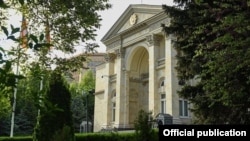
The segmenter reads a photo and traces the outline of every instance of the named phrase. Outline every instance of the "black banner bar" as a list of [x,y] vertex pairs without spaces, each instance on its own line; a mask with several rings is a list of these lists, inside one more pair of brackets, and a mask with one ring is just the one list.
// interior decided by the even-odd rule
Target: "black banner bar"
[[199,140],[212,139],[218,138],[221,139],[227,139],[231,138],[236,139],[247,139],[250,135],[250,126],[248,125],[160,125],[159,128],[159,140],[162,141],[169,139],[180,139],[178,138],[185,139]]

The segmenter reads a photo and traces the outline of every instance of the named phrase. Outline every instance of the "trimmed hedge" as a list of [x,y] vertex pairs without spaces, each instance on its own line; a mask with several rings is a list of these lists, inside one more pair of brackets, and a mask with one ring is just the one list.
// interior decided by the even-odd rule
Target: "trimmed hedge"
[[135,134],[133,133],[90,133],[88,134],[80,134],[76,135],[76,140],[74,141],[91,141],[89,140],[94,141],[130,141],[134,140],[135,136]]
[[[80,133],[76,134],[75,135],[75,141],[135,141],[136,137],[135,138],[135,133],[90,133],[84,134],[86,133],[78,134]],[[12,137],[14,138],[6,137],[0,137],[0,141],[32,141],[32,136],[22,136],[18,137]],[[158,132],[154,132],[155,141],[158,141]]]
[[0,137],[0,141],[32,141],[32,136],[22,136],[18,137],[12,137],[14,138],[6,137]]

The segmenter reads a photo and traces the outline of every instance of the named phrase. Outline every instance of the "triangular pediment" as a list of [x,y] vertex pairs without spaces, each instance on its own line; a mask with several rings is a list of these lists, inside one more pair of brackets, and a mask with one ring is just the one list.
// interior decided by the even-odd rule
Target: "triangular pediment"
[[115,23],[105,35],[102,39],[102,42],[104,42],[109,39],[115,36],[120,34],[122,32],[137,25],[150,18],[163,11],[162,6],[160,5],[155,5],[137,4],[131,4],[123,13]]

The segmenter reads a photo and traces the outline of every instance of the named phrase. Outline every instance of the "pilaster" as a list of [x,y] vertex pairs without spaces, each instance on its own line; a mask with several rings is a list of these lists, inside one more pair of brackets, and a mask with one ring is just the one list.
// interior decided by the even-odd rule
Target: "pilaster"
[[161,36],[157,35],[150,35],[146,36],[146,41],[148,42],[149,48],[148,47],[149,55],[149,111],[152,111],[154,117],[157,114],[155,110],[156,110],[157,98],[156,93],[157,95],[157,79],[156,68],[155,70],[157,63],[157,57],[160,44]]
[[112,114],[110,108],[111,110],[111,97],[112,89],[110,81],[110,76],[114,74],[114,61],[116,57],[117,56],[113,53],[108,53],[103,57],[105,57],[106,65],[104,74],[101,76],[103,80],[103,84],[105,89],[104,90],[104,103],[106,104],[102,105],[106,107],[104,108],[103,109],[103,115],[106,115],[104,116],[103,117],[103,127],[106,128],[109,126],[110,126],[111,120],[111,116]]
[[127,128],[128,123],[128,119],[129,115],[128,116],[129,111],[128,106],[128,101],[129,85],[128,81],[129,75],[125,65],[125,50],[121,48],[116,50],[115,49],[116,56],[117,54],[116,63],[117,79],[116,84],[116,88],[117,96],[116,94],[117,100],[117,106],[116,119],[115,123],[118,128]]
[[174,81],[173,82],[175,75],[174,77],[175,65],[174,67],[175,61],[174,63],[175,54],[173,54],[174,49],[173,48],[172,43],[174,39],[172,35],[166,35],[165,42],[165,78],[166,84],[165,89],[169,91],[166,91],[166,109],[167,113],[175,117],[178,115],[179,109],[178,107],[179,103],[175,101],[178,101],[178,96],[176,93],[176,87],[177,87]]

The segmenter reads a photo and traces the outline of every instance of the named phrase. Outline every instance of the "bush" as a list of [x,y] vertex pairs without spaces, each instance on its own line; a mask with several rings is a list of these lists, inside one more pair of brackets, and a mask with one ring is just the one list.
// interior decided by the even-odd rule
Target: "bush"
[[71,128],[68,126],[64,126],[63,129],[62,129],[58,131],[57,130],[53,137],[51,141],[72,141],[71,132]]
[[151,112],[145,112],[144,110],[140,110],[138,115],[137,119],[136,119],[134,124],[136,132],[135,133],[135,138],[136,136],[135,140],[138,141],[151,141],[155,140],[154,135],[155,134],[153,129],[152,128],[152,123],[153,119],[152,114]]
[[134,135],[136,134],[132,133],[90,133],[86,134],[77,134],[76,137],[76,141],[129,141],[134,140],[135,136]]
[[[75,134],[75,141],[134,141],[138,139],[135,133],[83,133],[79,134]],[[12,137],[14,138],[6,137],[0,137],[0,141],[33,141],[32,137],[30,136],[24,136],[22,137]],[[50,139],[56,139],[53,141],[64,141],[63,135],[60,139],[60,135],[64,132],[67,132],[68,129],[65,128],[63,132],[58,131],[56,135],[52,138]],[[149,141],[158,141],[158,132],[155,130],[154,129],[151,135],[151,140]],[[63,140],[60,140],[61,139]]]
[[[71,109],[71,95],[69,91],[68,86],[61,74],[57,73],[59,72],[54,71],[51,75],[49,87],[49,89],[43,99],[43,106],[41,106],[40,111],[40,116],[38,119],[39,121],[35,128],[34,139],[36,141],[51,141],[57,138],[59,138],[57,134],[64,134],[63,136],[67,137],[67,141],[72,141],[74,140],[74,136],[73,119]],[[67,126],[65,129],[63,127]]]
[[12,137],[14,138],[6,137],[0,137],[0,141],[32,141],[32,137],[30,136],[21,136],[19,137]]

